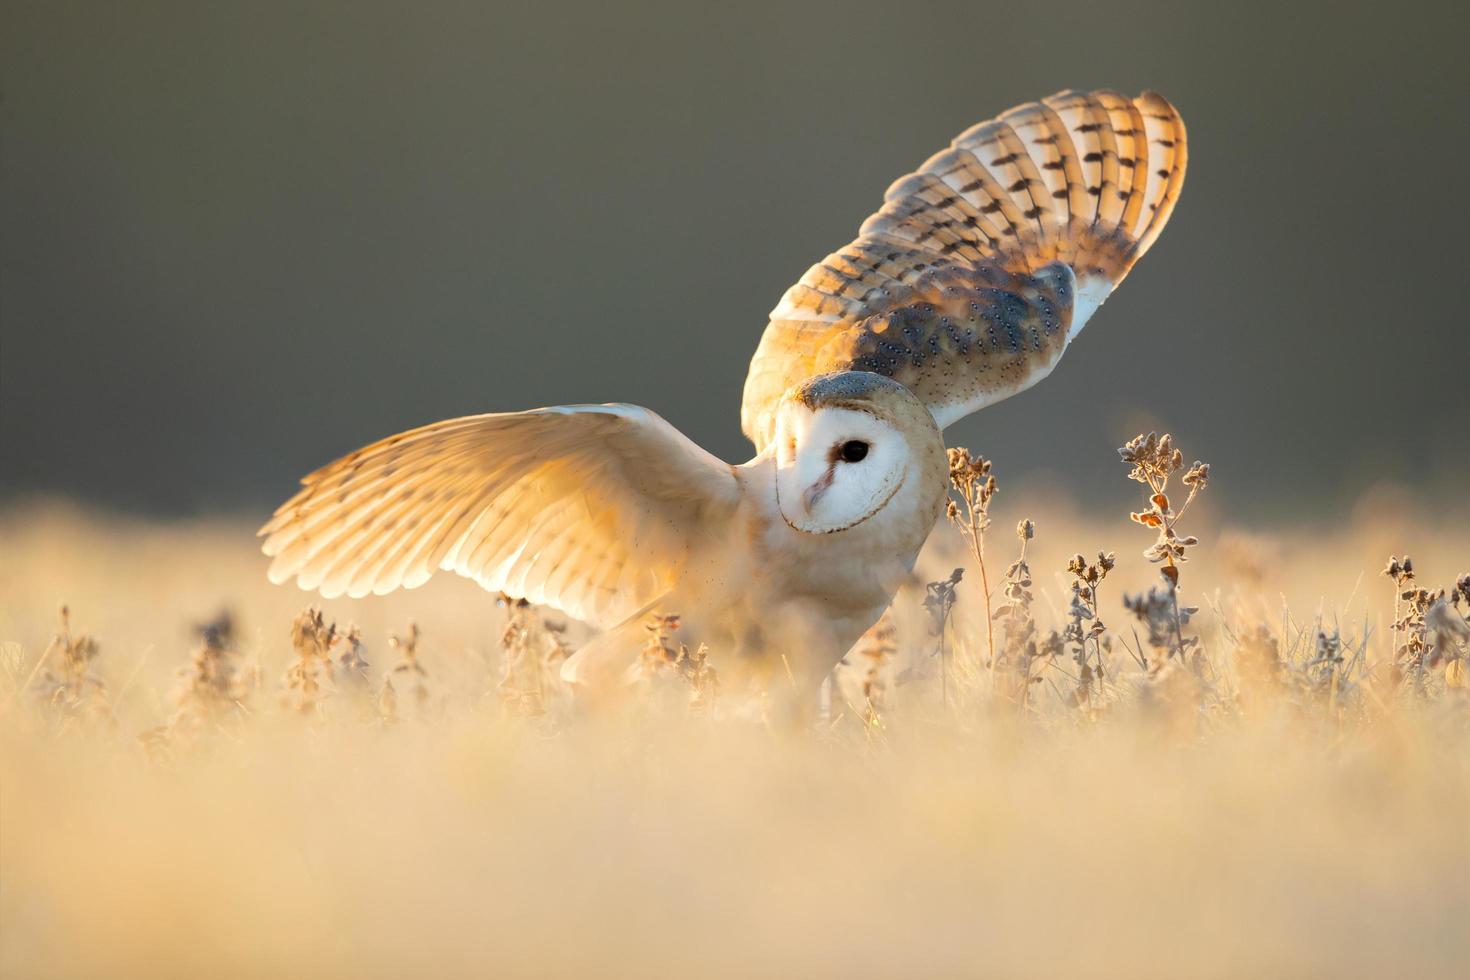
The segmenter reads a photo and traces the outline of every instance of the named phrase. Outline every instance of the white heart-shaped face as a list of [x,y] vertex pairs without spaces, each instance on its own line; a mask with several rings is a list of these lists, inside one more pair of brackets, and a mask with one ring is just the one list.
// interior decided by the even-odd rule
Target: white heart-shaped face
[[906,439],[893,425],[867,412],[835,407],[811,409],[797,401],[787,401],[778,415],[776,450],[776,500],[786,522],[795,529],[811,533],[832,533],[856,526],[880,511],[901,487],[908,470],[910,450]]

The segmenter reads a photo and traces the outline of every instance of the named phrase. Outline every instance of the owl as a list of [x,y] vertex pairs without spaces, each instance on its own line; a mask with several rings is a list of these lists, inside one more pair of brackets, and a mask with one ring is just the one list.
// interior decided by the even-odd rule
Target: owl
[[946,505],[948,472],[942,430],[956,420],[1025,389],[1043,378],[1164,228],[1181,190],[1187,159],[1186,131],[1177,110],[1158,94],[1065,91],[973,126],[892,186],[852,242],[813,265],[776,305],[749,366],[740,418],[755,455],[737,466],[716,459],[650,410],[623,404],[561,406],[452,419],[388,437],[316,470],[261,530],[271,578],[330,596],[380,594],[421,585],[440,569],[472,578],[486,589],[554,607],[602,631],[563,665],[564,679],[584,690],[615,685],[638,655],[649,615],[678,614],[682,641],[707,644],[717,668],[765,683],[778,672],[799,690],[812,691],[886,608]]

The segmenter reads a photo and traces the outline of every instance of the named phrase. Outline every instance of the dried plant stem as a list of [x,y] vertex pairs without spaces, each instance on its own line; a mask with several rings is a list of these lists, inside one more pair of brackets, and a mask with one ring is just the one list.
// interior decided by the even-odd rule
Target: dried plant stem
[[991,592],[984,557],[984,533],[990,524],[989,506],[998,489],[991,462],[983,457],[973,455],[963,447],[948,449],[948,455],[951,490],[960,500],[951,499],[947,509],[948,518],[960,532],[975,559],[981,574],[986,624],[988,668],[993,678],[995,664],[994,621]]
[[950,703],[948,677],[949,679],[949,656],[946,641],[946,632],[942,627],[939,637],[939,653],[941,665],[941,703],[946,709]]
[[0,715],[6,712],[29,691],[35,679],[40,673],[56,646],[54,639],[43,651],[23,683],[13,691],[0,710]]
[[1078,669],[1077,687],[1071,702],[1077,707],[1092,709],[1097,698],[1095,688],[1104,682],[1106,671],[1103,656],[1102,638],[1107,628],[1101,619],[1098,601],[1098,585],[1117,564],[1114,553],[1099,553],[1096,563],[1089,563],[1080,553],[1070,560],[1067,569],[1073,576],[1071,601],[1068,614],[1070,621],[1063,635],[1064,641],[1075,646],[1073,657]]
[[994,619],[992,600],[984,554],[984,535],[985,527],[988,523],[988,517],[983,509],[969,508],[965,523],[960,529],[980,571],[986,624],[987,654],[988,670],[993,675],[995,666]]
[[983,531],[975,526],[972,516],[971,544],[981,576],[986,621],[988,670],[993,675],[995,664],[994,621],[992,606],[991,589],[989,585],[988,574],[984,558]]
[[956,601],[955,589],[963,576],[963,568],[955,568],[949,579],[928,583],[924,605],[931,617],[931,628],[937,639],[936,654],[940,657],[941,687],[942,704],[947,708],[950,704],[949,683],[950,650],[947,641],[947,626]]
[[1130,514],[1131,521],[1158,530],[1157,540],[1144,554],[1150,561],[1163,564],[1161,572],[1168,585],[1168,596],[1174,636],[1173,653],[1182,655],[1187,646],[1182,630],[1187,617],[1178,604],[1179,563],[1185,562],[1187,550],[1199,543],[1194,536],[1178,536],[1175,526],[1200,491],[1208,485],[1210,466],[1197,460],[1183,475],[1182,482],[1188,489],[1187,499],[1177,512],[1173,510],[1167,492],[1170,476],[1184,468],[1182,453],[1174,447],[1172,437],[1166,433],[1161,437],[1151,432],[1135,437],[1118,450],[1121,460],[1131,466],[1129,478],[1150,487],[1148,507],[1143,511]]

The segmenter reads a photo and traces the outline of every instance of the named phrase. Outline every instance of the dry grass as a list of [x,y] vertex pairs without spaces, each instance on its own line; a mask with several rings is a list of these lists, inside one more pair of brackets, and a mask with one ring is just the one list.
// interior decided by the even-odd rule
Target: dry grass
[[[1350,528],[1249,531],[1231,526],[1203,495],[1185,533],[1159,479],[1179,471],[1191,500],[1204,485],[1153,443],[1144,470],[1147,498],[1135,521],[1090,518],[1024,490],[985,500],[985,520],[936,535],[916,581],[851,658],[818,731],[785,735],[763,722],[760,708],[721,700],[717,651],[688,650],[673,618],[650,623],[644,697],[630,716],[579,718],[556,679],[556,664],[584,638],[577,625],[457,581],[303,613],[302,593],[266,586],[247,523],[158,524],[114,520],[52,506],[10,511],[0,529],[0,975],[97,977],[316,975],[1313,976],[1463,975],[1470,887],[1470,699],[1464,686],[1470,528],[1370,501]],[[979,574],[950,576],[982,554],[990,518],[1010,532],[987,541],[995,562],[1010,562],[988,616]]]

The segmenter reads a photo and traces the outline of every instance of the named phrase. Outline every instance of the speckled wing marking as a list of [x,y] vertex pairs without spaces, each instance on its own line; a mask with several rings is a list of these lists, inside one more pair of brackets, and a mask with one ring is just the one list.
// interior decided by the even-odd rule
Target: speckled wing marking
[[903,382],[928,404],[941,426],[1024,389],[1048,374],[1073,336],[1155,240],[1169,217],[1183,182],[1187,156],[1185,126],[1173,106],[1153,92],[1131,99],[1112,91],[1064,92],[1016,108],[963,132],[944,150],[889,187],[883,207],[863,223],[857,240],[812,267],[775,308],[749,370],[742,405],[742,428],[759,450],[773,437],[775,409],[784,391],[810,376],[837,370],[872,370]]
[[677,579],[691,540],[733,511],[740,494],[731,467],[705,452],[654,413],[631,405],[561,407],[449,420],[393,436],[351,454],[305,477],[302,488],[261,530],[265,553],[274,557],[269,577],[277,583],[296,578],[302,587],[328,596],[377,594],[421,585],[439,568],[473,578],[486,588],[552,606],[601,628],[616,625],[663,595]]

